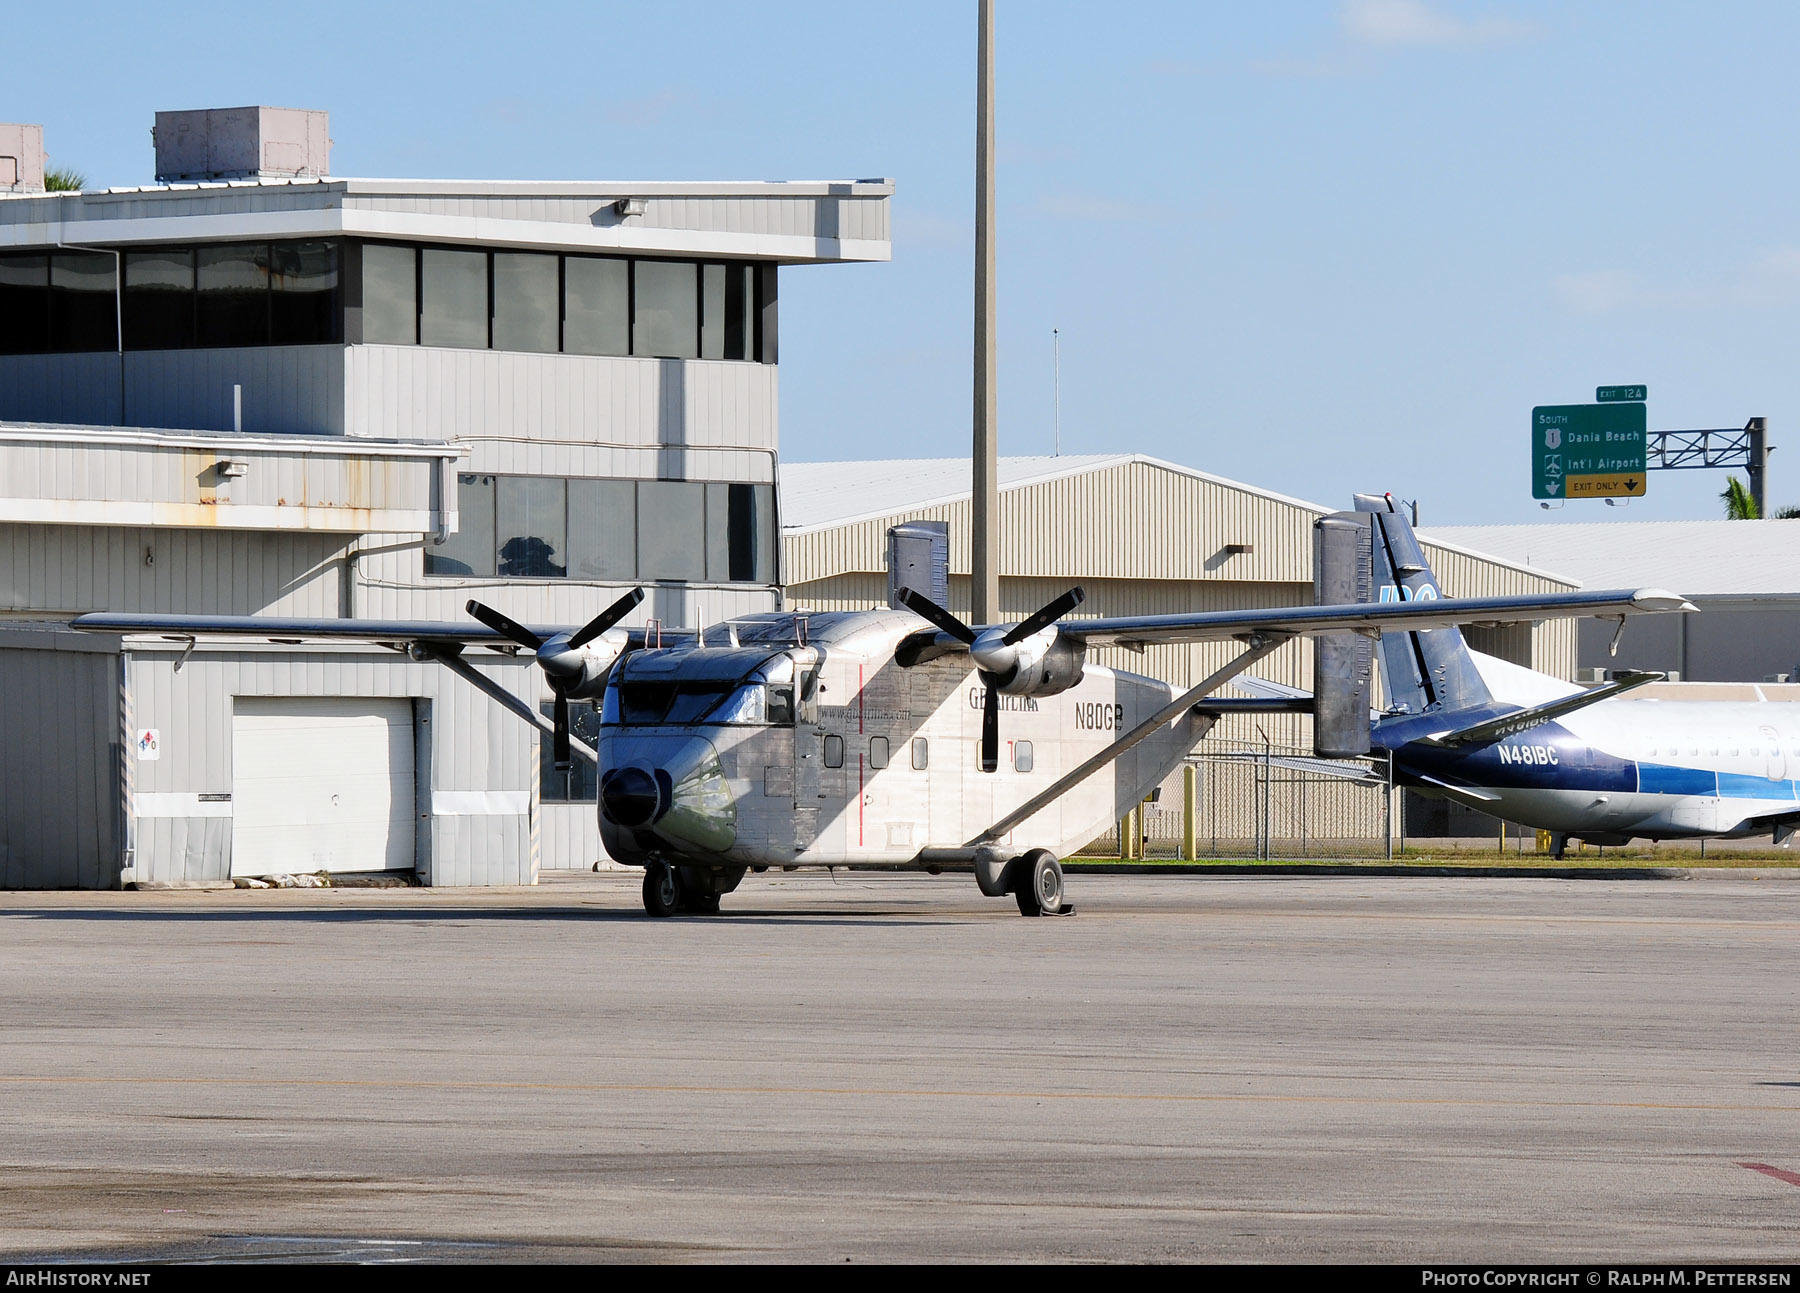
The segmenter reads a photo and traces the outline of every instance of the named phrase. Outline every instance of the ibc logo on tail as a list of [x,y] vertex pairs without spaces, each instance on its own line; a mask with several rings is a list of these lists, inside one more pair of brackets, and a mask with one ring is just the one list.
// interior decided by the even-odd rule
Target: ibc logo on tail
[[1393,584],[1385,584],[1380,587],[1379,600],[1382,603],[1437,600],[1439,596],[1438,590],[1427,582],[1415,590]]

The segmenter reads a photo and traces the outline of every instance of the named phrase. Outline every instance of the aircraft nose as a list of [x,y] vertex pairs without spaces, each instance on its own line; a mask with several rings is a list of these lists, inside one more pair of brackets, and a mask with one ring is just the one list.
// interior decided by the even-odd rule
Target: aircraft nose
[[610,772],[600,788],[601,807],[608,820],[627,828],[646,827],[668,810],[668,799],[662,794],[656,778],[648,771],[640,767],[630,766]]

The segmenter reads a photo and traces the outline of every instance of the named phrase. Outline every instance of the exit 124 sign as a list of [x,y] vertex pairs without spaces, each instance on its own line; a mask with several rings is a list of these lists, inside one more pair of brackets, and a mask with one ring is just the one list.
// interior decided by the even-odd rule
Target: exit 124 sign
[[1647,423],[1646,405],[1641,402],[1610,402],[1585,405],[1541,406],[1534,408],[1531,415],[1533,494],[1535,499],[1633,497],[1645,494]]

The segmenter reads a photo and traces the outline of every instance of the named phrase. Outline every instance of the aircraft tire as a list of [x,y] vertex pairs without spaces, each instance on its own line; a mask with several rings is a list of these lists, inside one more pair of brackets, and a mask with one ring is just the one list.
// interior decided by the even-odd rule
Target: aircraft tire
[[645,912],[651,916],[660,918],[672,916],[682,909],[684,896],[679,874],[676,869],[660,863],[654,863],[646,867],[642,893]]
[[1063,873],[1058,859],[1048,850],[1039,849],[1030,852],[1014,861],[1011,866],[1014,892],[1021,915],[1029,917],[1059,914],[1063,907]]

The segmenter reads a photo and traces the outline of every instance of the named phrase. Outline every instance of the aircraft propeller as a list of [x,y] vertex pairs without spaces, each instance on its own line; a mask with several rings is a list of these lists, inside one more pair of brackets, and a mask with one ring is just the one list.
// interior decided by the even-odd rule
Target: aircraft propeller
[[[978,632],[940,606],[911,589],[901,588],[897,595],[904,606],[968,646],[984,686],[980,766],[985,773],[997,771],[999,754],[999,691],[1014,679],[1022,665],[1036,664],[1053,639],[1055,623],[1082,603],[1086,593],[1078,585],[1014,626],[992,626]],[[1034,641],[1047,633],[1045,641]]]
[[553,752],[555,768],[565,771],[570,765],[568,693],[599,681],[618,653],[600,661],[583,648],[612,628],[644,598],[644,591],[637,587],[572,634],[556,634],[544,639],[497,610],[472,599],[466,603],[467,612],[490,628],[535,653],[537,664],[543,669],[553,693]]

